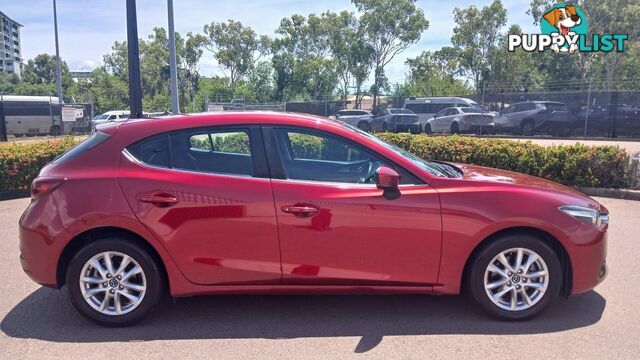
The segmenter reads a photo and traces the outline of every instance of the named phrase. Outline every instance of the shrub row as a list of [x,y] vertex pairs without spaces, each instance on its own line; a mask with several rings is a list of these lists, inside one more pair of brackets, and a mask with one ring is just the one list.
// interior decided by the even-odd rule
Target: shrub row
[[445,137],[439,136],[382,133],[377,136],[423,158],[480,165],[514,171],[540,177],[571,186],[585,187],[628,188],[635,182],[631,174],[630,157],[625,150],[615,146],[587,146],[582,144],[553,146],[547,147],[527,142],[519,142],[508,140],[449,136]]
[[76,145],[77,141],[70,137],[56,140],[39,141],[25,144],[16,143],[0,144],[0,193],[5,192],[29,190],[31,182],[38,174],[41,168],[59,155]]
[[[442,137],[438,136],[382,133],[377,135],[382,139],[394,144],[423,158],[474,164],[519,172],[541,177],[567,185],[585,187],[628,188],[637,183],[631,174],[630,158],[626,151],[615,146],[587,146],[580,144],[545,147],[528,142],[519,142],[495,139],[483,139],[455,136]],[[0,146],[0,192],[21,191],[28,190],[31,182],[37,175],[42,167],[56,157],[77,144],[77,140],[70,138],[57,139],[24,144],[13,143]],[[297,151],[309,155],[315,155],[323,152],[323,145],[313,139],[295,138],[293,142]],[[225,147],[239,148],[238,153],[248,145],[242,138],[224,142]]]

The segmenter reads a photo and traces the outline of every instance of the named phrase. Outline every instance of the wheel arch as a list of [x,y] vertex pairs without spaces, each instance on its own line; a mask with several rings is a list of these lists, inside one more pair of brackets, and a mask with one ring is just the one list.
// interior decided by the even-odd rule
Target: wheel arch
[[551,247],[554,252],[558,255],[562,268],[563,272],[561,292],[563,296],[568,297],[571,293],[573,277],[571,260],[565,247],[555,236],[543,230],[533,227],[522,226],[520,227],[512,227],[499,230],[486,237],[476,245],[468,257],[465,263],[461,280],[461,290],[465,292],[467,287],[466,282],[470,270],[471,264],[480,251],[490,244],[493,240],[502,236],[513,234],[521,234],[523,233],[532,235],[538,238]]
[[169,286],[168,279],[169,279],[166,266],[160,255],[154,247],[142,236],[128,229],[111,226],[103,226],[90,229],[78,234],[69,241],[64,248],[59,256],[56,271],[56,277],[57,287],[60,288],[65,284],[66,278],[66,274],[70,261],[76,253],[90,242],[103,237],[119,235],[125,237],[144,249],[154,260],[159,267],[163,278],[162,280],[165,286]]

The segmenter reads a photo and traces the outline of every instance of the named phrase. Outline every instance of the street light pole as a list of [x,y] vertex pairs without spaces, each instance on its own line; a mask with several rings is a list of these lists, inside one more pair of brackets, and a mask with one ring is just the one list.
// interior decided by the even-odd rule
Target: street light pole
[[58,101],[61,106],[63,100],[62,97],[61,69],[61,61],[59,53],[58,29],[57,22],[57,11],[56,0],[53,0],[54,24],[55,41],[56,59],[56,67],[57,89]]
[[175,42],[174,16],[173,9],[173,0],[167,0],[168,16],[169,45],[170,74],[170,81],[172,104],[172,114],[179,114],[179,100],[178,96],[177,75],[176,53]]
[[137,23],[136,4],[135,0],[126,0],[127,24],[127,34],[128,56],[129,84],[130,108],[130,118],[142,118],[142,95],[140,71],[139,54]]

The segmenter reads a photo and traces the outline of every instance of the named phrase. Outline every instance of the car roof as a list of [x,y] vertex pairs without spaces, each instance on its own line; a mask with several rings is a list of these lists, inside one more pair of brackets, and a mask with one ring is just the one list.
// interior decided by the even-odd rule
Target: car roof
[[218,121],[220,125],[267,124],[298,125],[302,126],[321,127],[325,126],[334,127],[342,127],[341,122],[323,117],[305,114],[286,112],[258,111],[226,111],[224,112],[211,112],[173,115],[158,117],[153,117],[137,119],[128,119],[120,123],[120,126],[127,128],[149,128],[150,124],[153,124],[153,128],[164,131],[169,131],[192,127],[205,126],[215,126]]
[[409,98],[405,99],[406,104],[407,103],[415,102],[422,103],[426,101],[424,100],[430,100],[430,102],[447,101],[463,101],[476,103],[472,99],[460,97],[417,97],[415,98]]

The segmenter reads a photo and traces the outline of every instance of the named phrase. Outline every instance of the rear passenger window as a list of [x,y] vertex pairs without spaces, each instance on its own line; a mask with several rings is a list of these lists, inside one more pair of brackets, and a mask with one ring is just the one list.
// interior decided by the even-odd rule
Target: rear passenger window
[[134,155],[142,162],[151,165],[163,167],[170,167],[169,158],[169,137],[165,134],[160,135],[144,140],[138,144],[138,148]]
[[215,131],[200,130],[196,131],[186,131],[171,134],[171,168],[194,171],[238,175],[253,175],[253,164],[250,149],[249,135],[245,130],[223,131]]
[[242,129],[224,130],[199,129],[197,130],[189,130],[159,135],[146,139],[127,147],[127,151],[133,156],[145,164],[162,167],[208,173],[254,176],[254,171],[248,130]]

